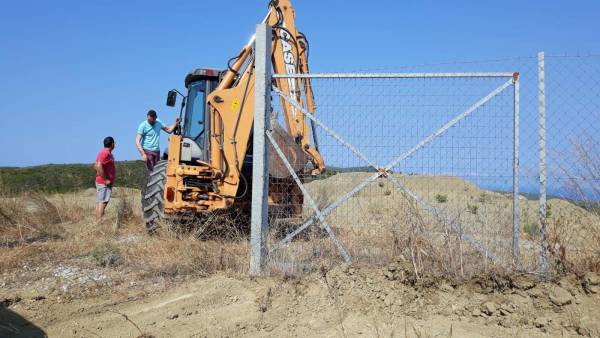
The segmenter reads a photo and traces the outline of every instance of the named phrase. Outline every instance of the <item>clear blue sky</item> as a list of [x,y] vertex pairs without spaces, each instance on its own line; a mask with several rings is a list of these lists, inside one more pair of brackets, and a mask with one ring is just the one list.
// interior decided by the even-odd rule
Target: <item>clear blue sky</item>
[[[3,1],[0,11],[0,113],[3,129],[0,137],[3,153],[0,157],[0,166],[24,166],[48,163],[92,163],[105,135],[113,135],[117,141],[116,158],[121,160],[138,158],[133,144],[136,128],[148,109],[155,108],[164,122],[172,122],[177,111],[164,105],[167,90],[174,87],[183,90],[183,79],[188,70],[199,66],[224,67],[227,59],[235,55],[252,34],[256,25],[266,14],[267,0],[219,1],[22,1]],[[483,60],[536,54],[539,50],[556,53],[599,52],[600,1],[377,1],[295,1],[298,28],[307,35],[311,43],[311,67],[313,71],[330,71],[368,69],[460,60]],[[161,143],[166,145],[166,134]]]

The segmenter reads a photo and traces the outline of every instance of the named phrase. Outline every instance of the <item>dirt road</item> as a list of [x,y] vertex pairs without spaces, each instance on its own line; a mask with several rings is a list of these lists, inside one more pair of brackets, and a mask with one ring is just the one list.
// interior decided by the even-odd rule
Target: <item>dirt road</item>
[[[508,278],[493,276],[472,280],[460,285],[453,285],[442,280],[414,280],[400,263],[384,269],[340,267],[326,273],[310,275],[301,279],[263,278],[258,279],[221,274],[209,277],[172,282],[158,279],[141,283],[131,283],[98,289],[92,297],[74,293],[57,296],[37,294],[35,289],[21,290],[21,299],[15,299],[16,289],[2,290],[2,299],[9,300],[4,309],[21,316],[51,337],[138,337],[144,334],[156,337],[387,337],[509,337],[599,336],[600,313],[599,277],[589,274],[582,278],[565,277],[554,283],[539,282],[528,276],[515,276]],[[25,326],[7,325],[8,317],[4,312],[0,335],[13,336],[32,334]]]

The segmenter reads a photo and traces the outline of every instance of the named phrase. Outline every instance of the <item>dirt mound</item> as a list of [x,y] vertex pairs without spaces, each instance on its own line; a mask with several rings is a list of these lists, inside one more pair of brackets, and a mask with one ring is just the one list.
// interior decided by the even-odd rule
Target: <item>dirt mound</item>
[[158,337],[260,337],[304,336],[331,337],[371,336],[446,337],[480,337],[517,336],[537,337],[582,335],[591,337],[600,335],[599,291],[600,278],[593,273],[583,277],[567,276],[553,282],[544,282],[530,275],[501,276],[492,274],[457,284],[441,278],[416,276],[410,266],[402,261],[383,268],[359,268],[347,265],[296,279],[261,278],[257,279],[221,274],[193,281],[184,281],[173,285],[155,280],[135,287],[123,285],[106,288],[104,293],[91,297],[61,297],[41,295],[19,298],[3,294],[0,298],[14,301],[4,304],[12,311],[34,322],[51,336],[70,337],[100,336],[105,337],[135,337],[146,334]]

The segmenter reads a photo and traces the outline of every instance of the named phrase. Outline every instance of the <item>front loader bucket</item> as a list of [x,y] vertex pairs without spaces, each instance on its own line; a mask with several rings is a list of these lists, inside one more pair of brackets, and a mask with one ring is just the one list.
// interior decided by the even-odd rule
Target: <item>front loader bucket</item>
[[[308,156],[302,149],[302,147],[296,143],[292,136],[280,126],[276,119],[271,119],[271,130],[273,138],[281,149],[287,160],[292,167],[295,173],[300,173],[308,162]],[[269,173],[271,177],[278,178],[285,178],[291,176],[290,172],[283,161],[279,156],[271,144],[269,144]]]

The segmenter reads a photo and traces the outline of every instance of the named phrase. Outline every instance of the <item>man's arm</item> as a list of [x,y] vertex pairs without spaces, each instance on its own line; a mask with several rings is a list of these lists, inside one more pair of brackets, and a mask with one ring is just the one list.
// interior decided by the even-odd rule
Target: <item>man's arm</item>
[[141,143],[142,139],[142,135],[138,133],[137,135],[136,133],[136,140],[135,138],[136,147],[141,156],[143,161],[147,161],[147,157],[144,151]]
[[168,133],[172,133],[178,125],[180,121],[179,116],[172,125],[168,127],[164,127],[163,125],[162,131],[163,130]]
[[106,175],[104,169],[103,170],[103,165],[101,161],[97,161],[95,164],[95,168],[98,176],[102,177],[106,185],[110,185],[111,183],[111,182]]

